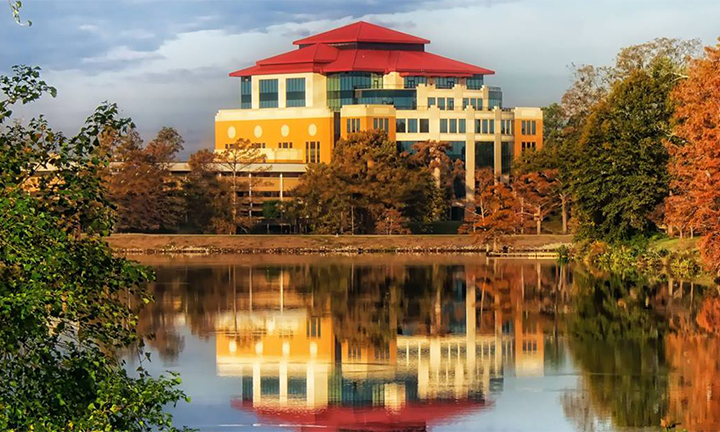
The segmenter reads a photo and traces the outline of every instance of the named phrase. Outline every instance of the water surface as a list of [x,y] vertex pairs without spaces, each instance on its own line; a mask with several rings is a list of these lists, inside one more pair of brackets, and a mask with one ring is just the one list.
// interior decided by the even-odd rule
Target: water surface
[[156,374],[168,369],[182,373],[183,388],[193,401],[174,410],[176,423],[208,431],[466,431],[597,431],[658,430],[662,420],[681,423],[688,430],[720,430],[720,344],[697,330],[696,317],[710,291],[686,281],[624,279],[550,261],[494,260],[477,255],[371,256],[350,257],[304,256],[141,257],[140,261],[157,267],[157,281],[151,286],[157,301],[142,312],[140,323],[154,361],[147,365]]

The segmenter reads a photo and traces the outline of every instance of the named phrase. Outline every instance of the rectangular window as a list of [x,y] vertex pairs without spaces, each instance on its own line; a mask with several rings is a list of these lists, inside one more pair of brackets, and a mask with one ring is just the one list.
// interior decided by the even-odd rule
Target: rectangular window
[[463,109],[470,105],[470,99],[468,98],[463,98],[463,106],[462,104]]
[[373,129],[379,130],[383,130],[387,132],[389,132],[389,119],[387,118],[373,118]]
[[448,131],[448,120],[446,119],[440,119],[440,133],[447,133]]
[[454,98],[447,98],[447,109],[450,110],[454,110]]
[[436,102],[436,99],[433,97],[429,97],[428,100],[428,107],[430,107],[435,106]]
[[451,133],[457,133],[457,119],[450,119],[449,122],[450,122],[449,127],[450,134]]
[[306,330],[306,334],[308,338],[321,338],[321,322],[319,317],[312,317],[307,321],[306,325],[307,329]]
[[306,163],[320,163],[320,143],[315,141],[306,142]]
[[260,79],[259,82],[259,108],[278,108],[278,79]]
[[491,120],[493,119],[489,120],[489,132],[490,134],[494,134],[495,132],[495,120]]
[[286,107],[305,107],[305,90],[305,78],[288,78],[286,81]]
[[408,119],[407,130],[410,133],[417,133],[418,131],[418,120],[416,119]]
[[439,77],[435,78],[435,84],[436,88],[441,89],[452,89],[455,85],[457,82],[457,78],[453,77]]
[[353,344],[348,346],[348,356],[349,360],[360,360],[362,355],[360,346]]
[[429,119],[420,119],[420,125],[419,123],[420,129],[420,133],[429,133]]
[[482,122],[482,133],[484,134],[488,134],[489,132],[489,123],[488,119],[483,119]]
[[536,135],[537,131],[536,130],[536,122],[534,119],[532,122],[532,135]]
[[478,133],[482,133],[482,122],[480,119],[476,119],[475,122],[475,133],[480,134]]
[[350,118],[346,119],[346,129],[347,133],[354,133],[360,131],[360,119],[356,118]]
[[241,77],[241,109],[252,109],[252,81],[251,77]]
[[405,77],[404,78],[404,88],[408,89],[412,89],[417,87],[417,85],[422,84],[426,84],[426,77],[420,76],[407,76]]
[[291,142],[282,142],[278,143],[278,148],[283,149],[292,149],[293,147],[293,143]]
[[482,88],[484,79],[483,80],[483,75],[473,75],[472,78],[467,78],[466,83],[467,88],[469,89],[478,90]]
[[459,133],[466,133],[466,120],[464,119],[460,119],[459,122]]
[[441,110],[445,110],[445,98],[439,98],[437,99],[438,107]]
[[521,122],[521,133],[522,135],[526,135],[528,134],[527,121],[523,120]]
[[406,124],[407,120],[405,119],[398,119],[400,118],[396,119],[396,132],[399,133],[405,133],[406,131]]

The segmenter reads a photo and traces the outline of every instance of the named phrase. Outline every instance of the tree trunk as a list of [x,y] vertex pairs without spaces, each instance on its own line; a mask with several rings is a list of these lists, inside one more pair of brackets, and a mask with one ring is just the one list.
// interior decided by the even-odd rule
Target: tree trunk
[[541,212],[539,207],[536,213],[536,225],[537,235],[540,235],[541,233],[541,223],[542,225]]
[[560,195],[561,201],[562,226],[562,230],[563,234],[567,234],[568,226],[567,202],[567,197],[564,193]]
[[233,230],[233,234],[237,234],[237,225],[236,221],[237,207],[237,192],[236,175],[236,171],[237,170],[233,169],[232,174],[232,213],[231,211],[232,218]]
[[520,226],[521,234],[524,234],[524,198],[521,197],[520,200]]

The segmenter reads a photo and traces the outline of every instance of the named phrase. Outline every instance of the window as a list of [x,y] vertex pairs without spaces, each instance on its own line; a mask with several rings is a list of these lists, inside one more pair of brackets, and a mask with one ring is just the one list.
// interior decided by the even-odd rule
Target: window
[[537,131],[536,130],[536,122],[534,119],[532,122],[531,120],[532,130],[532,135],[536,135]]
[[512,135],[512,120],[501,120],[501,134],[506,135]]
[[241,77],[241,109],[248,109],[252,108],[252,82],[251,77]]
[[405,119],[398,119],[400,118],[396,119],[396,132],[399,133],[405,133],[406,131],[406,126],[407,120]]
[[360,131],[360,119],[358,118],[348,118],[346,121],[346,129],[347,133],[352,133]]
[[320,163],[320,143],[316,141],[306,142],[306,163]]
[[278,79],[260,79],[259,82],[259,108],[278,108]]
[[463,98],[463,102],[462,107],[464,109],[468,106],[470,105],[469,100],[469,98]]
[[483,75],[473,75],[472,78],[467,78],[466,83],[467,88],[470,89],[478,90],[482,88],[484,79]]
[[448,131],[448,120],[446,119],[440,119],[440,133],[447,133]]
[[389,132],[389,119],[387,118],[373,118],[373,129],[379,130],[383,130],[387,132]]
[[348,345],[348,358],[351,360],[360,360],[361,358],[361,350],[360,346],[352,344],[354,345]]
[[251,143],[251,148],[266,148],[266,143],[262,142],[253,142],[255,143]]
[[495,132],[495,120],[491,120],[493,119],[489,120],[489,132],[490,134],[494,134]]
[[447,98],[447,109],[450,110],[454,110],[454,98]]
[[307,325],[306,334],[308,338],[321,338],[321,322],[319,317],[312,317],[307,321]]
[[288,78],[286,81],[286,107],[305,107],[305,78]]
[[292,149],[293,147],[293,143],[291,142],[279,142],[278,144],[278,148],[283,149]]
[[460,119],[459,122],[459,133],[466,133],[466,120],[464,119]]
[[449,122],[449,129],[450,133],[457,133],[457,119],[450,119]]
[[521,151],[523,152],[532,150],[532,151],[536,150],[536,142],[522,142],[521,147]]
[[429,133],[429,119],[420,119],[420,133]]
[[452,89],[455,85],[457,82],[457,78],[453,77],[437,77],[435,80],[435,84],[436,88],[441,89]]
[[437,100],[438,108],[441,110],[445,110],[445,98],[438,98]]
[[436,99],[433,97],[429,97],[428,100],[428,107],[431,107],[436,105]]
[[418,120],[416,119],[408,119],[407,132],[412,133],[417,133],[418,131]]
[[416,88],[418,84],[426,84],[426,77],[420,76],[407,76],[405,77],[404,78],[404,88],[409,89]]

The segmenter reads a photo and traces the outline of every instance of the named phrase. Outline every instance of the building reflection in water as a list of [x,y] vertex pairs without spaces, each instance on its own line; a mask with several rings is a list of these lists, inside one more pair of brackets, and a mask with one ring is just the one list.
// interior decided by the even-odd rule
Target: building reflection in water
[[[520,376],[542,376],[545,366],[545,338],[540,319],[540,293],[549,280],[567,279],[566,273],[551,265],[513,263],[511,274],[504,274],[497,262],[489,266],[458,266],[440,269],[436,267],[416,300],[408,290],[415,282],[407,274],[407,269],[388,268],[384,278],[362,285],[360,270],[349,268],[350,287],[344,290],[355,297],[347,301],[351,310],[337,313],[337,291],[326,299],[304,283],[318,276],[283,268],[273,270],[274,276],[269,279],[264,269],[235,267],[229,270],[229,278],[235,281],[239,272],[244,275],[233,290],[232,308],[215,316],[217,374],[221,376],[239,377],[242,385],[232,403],[238,409],[251,410],[268,422],[320,426],[331,429],[363,429],[372,425],[373,430],[425,430],[433,424],[448,421],[454,417],[492,407],[493,394],[502,390],[505,373]],[[380,317],[373,315],[370,324],[356,321],[367,312],[384,311]],[[551,291],[564,290],[566,284],[554,282]],[[557,272],[544,280],[543,272]],[[380,286],[379,292],[363,287]],[[367,328],[379,323],[380,329]]]

